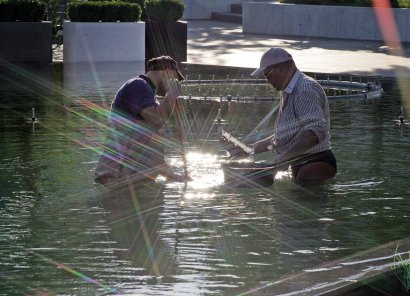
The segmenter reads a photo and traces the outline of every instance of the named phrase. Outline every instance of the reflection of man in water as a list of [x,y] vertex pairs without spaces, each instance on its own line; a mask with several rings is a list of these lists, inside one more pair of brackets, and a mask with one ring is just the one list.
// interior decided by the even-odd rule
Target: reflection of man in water
[[[106,185],[118,184],[126,179],[136,181],[147,179],[153,179],[159,174],[176,181],[184,181],[185,178],[172,172],[164,159],[164,147],[167,141],[163,133],[163,127],[170,117],[176,105],[180,89],[180,81],[184,79],[178,68],[177,63],[167,55],[149,60],[147,65],[148,71],[145,75],[130,79],[119,89],[112,104],[108,123],[109,129],[104,152],[99,159],[95,174],[96,182]],[[164,98],[160,104],[155,97],[156,93]]]
[[136,188],[131,184],[130,186],[125,186],[100,196],[99,203],[107,212],[105,217],[110,229],[110,240],[115,241],[115,254],[118,258],[132,263],[133,267],[141,270],[141,276],[147,275],[156,277],[174,274],[174,260],[171,250],[166,247],[159,234],[161,224],[159,221],[159,214],[162,213],[164,205],[164,197],[161,189],[148,187]]

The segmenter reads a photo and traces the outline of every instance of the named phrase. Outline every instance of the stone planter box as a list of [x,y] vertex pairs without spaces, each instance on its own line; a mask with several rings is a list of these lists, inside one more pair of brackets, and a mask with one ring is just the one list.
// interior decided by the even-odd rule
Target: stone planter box
[[[365,40],[380,41],[384,40],[377,21],[375,13],[373,8],[369,7],[334,6],[316,5],[300,5],[273,3],[254,2],[250,3],[243,3],[243,33],[250,33],[289,36],[320,37],[344,39]],[[393,12],[400,37],[402,42],[410,42],[410,9],[393,9]]]
[[155,21],[147,20],[145,29],[146,61],[154,57],[164,55],[168,55],[175,59],[179,63],[187,60],[187,23],[182,21],[173,22],[165,21]]
[[63,25],[64,55],[64,62],[115,62],[138,61],[144,61],[145,55],[145,22],[119,22],[111,23],[101,22],[97,23],[75,22],[70,22],[66,21]]
[[52,26],[51,22],[0,22],[0,38],[1,42],[0,51],[0,63],[6,63],[10,62],[15,63],[52,63]]

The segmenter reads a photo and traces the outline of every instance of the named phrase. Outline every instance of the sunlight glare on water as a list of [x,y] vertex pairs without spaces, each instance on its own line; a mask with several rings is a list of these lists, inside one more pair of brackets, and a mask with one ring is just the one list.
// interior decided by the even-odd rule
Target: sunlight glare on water
[[189,174],[193,180],[189,182],[189,187],[193,189],[205,189],[214,187],[223,184],[224,179],[222,170],[220,164],[220,160],[217,155],[202,153],[194,152],[190,152],[186,154],[188,169]]

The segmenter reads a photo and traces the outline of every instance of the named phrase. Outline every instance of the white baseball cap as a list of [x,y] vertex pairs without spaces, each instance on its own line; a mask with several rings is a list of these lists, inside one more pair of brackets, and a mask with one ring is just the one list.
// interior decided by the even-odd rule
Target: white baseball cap
[[272,65],[278,64],[292,59],[292,56],[285,50],[281,48],[275,47],[273,47],[263,54],[260,62],[260,66],[255,71],[251,73],[251,76],[255,77],[259,77],[263,75],[264,70],[268,67]]

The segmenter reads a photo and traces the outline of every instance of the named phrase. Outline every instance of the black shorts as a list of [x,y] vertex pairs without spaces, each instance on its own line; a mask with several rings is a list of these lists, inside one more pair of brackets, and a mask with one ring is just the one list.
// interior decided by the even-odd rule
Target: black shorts
[[306,158],[303,158],[291,165],[292,172],[293,178],[297,176],[299,170],[305,165],[312,163],[319,162],[323,162],[327,163],[333,167],[337,170],[337,166],[336,159],[331,149],[314,154],[308,155],[306,155]]

